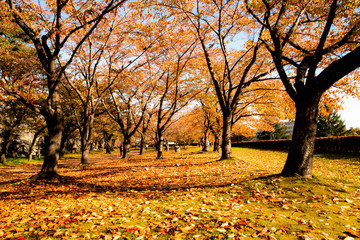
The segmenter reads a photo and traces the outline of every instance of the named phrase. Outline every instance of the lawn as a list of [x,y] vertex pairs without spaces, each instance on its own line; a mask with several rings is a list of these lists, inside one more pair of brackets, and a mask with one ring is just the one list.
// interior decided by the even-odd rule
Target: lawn
[[162,160],[155,160],[156,153],[150,151],[141,157],[135,153],[128,159],[120,159],[119,153],[91,155],[91,166],[81,166],[77,156],[60,161],[59,173],[67,178],[63,180],[51,182],[31,182],[28,178],[39,171],[42,163],[31,163],[18,166],[2,166],[0,174],[0,238],[5,239],[208,239],[347,239],[360,238],[360,157],[348,155],[315,155],[313,179],[296,178],[286,178],[273,175],[280,172],[286,158],[286,153],[282,152],[237,148],[233,149],[234,160],[219,161],[217,152],[201,153],[200,148],[190,147],[180,153],[167,152]]

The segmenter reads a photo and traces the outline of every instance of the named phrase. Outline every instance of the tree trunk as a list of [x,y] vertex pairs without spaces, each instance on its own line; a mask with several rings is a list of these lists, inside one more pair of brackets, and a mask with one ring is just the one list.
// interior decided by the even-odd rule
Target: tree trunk
[[64,124],[63,113],[61,104],[61,100],[59,92],[59,81],[60,77],[56,73],[56,58],[52,58],[49,63],[49,73],[47,76],[47,82],[49,93],[47,100],[47,104],[45,108],[42,112],[42,114],[45,118],[47,126],[49,138],[47,139],[48,141],[45,145],[47,146],[46,150],[43,164],[40,173],[33,177],[33,179],[53,179],[59,177],[57,172],[58,166],[58,162],[60,154],[61,141],[64,128]]
[[129,156],[130,149],[131,145],[130,138],[124,136],[123,149],[123,153],[122,158],[128,158]]
[[222,148],[222,152],[221,159],[223,160],[232,158],[231,144],[232,126],[232,114],[230,113],[225,114],[224,112],[223,117],[223,123],[222,142],[221,146]]
[[83,127],[81,137],[81,149],[82,151],[81,164],[90,164],[89,158],[90,148],[91,150],[92,132],[93,120],[94,116],[90,115],[91,116],[86,117],[83,123]]
[[12,132],[4,130],[4,132],[2,134],[1,153],[0,151],[0,163],[6,164],[6,157],[10,143],[10,139],[11,133]]
[[214,137],[215,138],[213,151],[215,152],[219,152],[220,148],[220,133],[213,133]]
[[140,148],[140,153],[138,154],[142,155],[143,155],[143,154],[145,151],[145,143],[146,145],[145,140],[144,134],[141,135]]
[[167,140],[165,140],[165,151],[168,152],[170,148],[169,145],[169,141]]
[[99,151],[103,151],[104,149],[104,140],[102,139],[103,140],[99,140],[98,143],[98,149]]
[[34,148],[37,140],[40,134],[44,131],[46,127],[42,127],[44,128],[39,129],[34,135],[32,142],[29,149],[28,157],[28,161],[31,161],[32,159]]
[[209,140],[209,134],[207,129],[204,133],[204,139],[202,151],[206,152],[208,151],[210,146],[208,145],[210,145]]
[[114,134],[105,134],[104,140],[105,150],[106,150],[105,153],[107,154],[111,154],[111,142],[113,135]]
[[123,153],[123,143],[120,143],[119,149],[119,153],[121,157]]
[[[48,142],[46,144],[47,148],[46,149],[45,156],[41,171],[36,177],[36,179],[52,179],[58,177],[57,171],[58,169],[58,162],[60,154],[60,150],[63,128],[63,117],[61,109],[56,109],[56,112],[46,118],[47,125],[48,131],[48,139],[47,137]],[[60,106],[57,107],[60,108]]]
[[281,175],[290,176],[300,176],[311,177],[312,175],[313,156],[315,144],[317,124],[316,121],[318,113],[318,106],[320,97],[316,98],[307,98],[303,97],[306,99],[301,101],[299,100],[296,105],[296,114],[291,146],[290,147],[285,165],[282,171]]
[[162,159],[163,157],[163,152],[164,136],[163,138],[162,133],[158,133],[157,146],[157,159]]

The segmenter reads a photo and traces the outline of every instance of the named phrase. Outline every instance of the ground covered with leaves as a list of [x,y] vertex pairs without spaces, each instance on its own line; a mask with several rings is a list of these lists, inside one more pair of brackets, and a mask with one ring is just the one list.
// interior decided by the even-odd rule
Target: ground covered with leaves
[[131,158],[122,160],[118,154],[91,154],[91,165],[81,167],[79,158],[60,160],[59,173],[67,178],[62,181],[47,181],[33,182],[27,179],[39,171],[42,165],[38,163],[19,166],[0,167],[0,238],[5,239],[176,239],[333,239],[351,239],[360,238],[360,160],[359,156],[316,155],[314,166],[314,179],[296,178],[285,178],[274,175],[280,172],[286,158],[286,153],[280,152],[237,148],[233,148],[234,160],[218,161],[219,155],[213,152],[201,153],[199,148],[188,148],[180,153],[171,152],[165,153],[165,159],[155,160],[155,152],[148,152],[142,157],[133,152]]

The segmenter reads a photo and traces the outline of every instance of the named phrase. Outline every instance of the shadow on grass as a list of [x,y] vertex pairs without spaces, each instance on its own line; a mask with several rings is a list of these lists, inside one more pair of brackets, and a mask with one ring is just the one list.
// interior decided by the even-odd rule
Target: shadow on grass
[[[263,175],[270,173],[266,170],[255,170],[250,173],[245,170],[238,169],[230,174],[239,174],[239,178],[228,178],[224,180],[224,175],[229,174],[225,171],[219,174],[215,171],[202,173],[185,170],[192,167],[197,167],[224,162],[230,162],[233,160],[210,160],[204,156],[204,160],[209,160],[198,163],[184,162],[177,166],[176,161],[186,158],[186,154],[177,157],[172,164],[165,162],[157,164],[154,159],[155,165],[147,166],[148,158],[143,160],[139,159],[118,159],[131,166],[111,166],[101,165],[77,166],[76,164],[60,163],[58,167],[73,172],[82,172],[75,177],[65,177],[54,181],[39,181],[35,182],[28,179],[14,179],[0,183],[0,186],[11,185],[8,190],[0,192],[0,200],[7,200],[17,199],[22,200],[30,200],[34,201],[45,198],[55,198],[64,195],[71,196],[76,199],[91,194],[118,194],[122,196],[132,196],[136,194],[140,194],[145,198],[151,199],[160,198],[165,194],[174,191],[186,191],[190,189],[214,189],[246,184],[253,181],[257,181],[262,184],[276,187],[277,183],[282,180],[284,191],[293,191],[294,184],[298,184],[308,191],[312,187],[324,187],[330,191],[335,191],[340,192],[344,190],[339,187],[335,187],[328,181],[320,180],[316,178],[310,179],[306,179],[298,177],[280,177],[279,174]],[[113,182],[113,184],[105,179],[121,174],[126,174],[126,179]],[[167,176],[161,176],[155,172],[148,176],[144,175],[144,171],[152,171],[156,169],[166,172]],[[253,189],[248,188],[245,190],[249,195]],[[100,159],[98,163],[107,164],[105,160]],[[243,160],[235,160],[240,163]],[[170,175],[173,172],[178,174]],[[194,154],[201,154],[197,152]]]
[[317,152],[319,153],[315,153],[314,157],[317,158],[324,158],[330,160],[348,160],[360,162],[360,153],[337,153],[321,152]]

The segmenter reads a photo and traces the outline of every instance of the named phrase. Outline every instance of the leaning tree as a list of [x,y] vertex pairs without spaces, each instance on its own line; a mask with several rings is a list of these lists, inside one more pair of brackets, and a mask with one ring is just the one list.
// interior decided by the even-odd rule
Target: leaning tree
[[[30,102],[20,94],[13,94],[19,98],[29,107],[43,115],[46,121],[49,136],[43,165],[40,173],[35,177],[36,179],[51,178],[55,178],[58,176],[57,171],[60,148],[60,144],[63,130],[63,111],[61,105],[61,95],[59,91],[64,72],[71,63],[77,51],[102,20],[106,14],[123,5],[126,0],[89,1],[77,0],[36,1],[26,0],[28,1],[6,0],[8,10],[15,21],[32,42],[44,72],[43,88],[47,95],[47,100],[36,106]],[[64,48],[69,45],[73,47],[65,53]],[[81,35],[77,42],[73,37],[76,35]],[[59,61],[64,62],[59,65]]]

